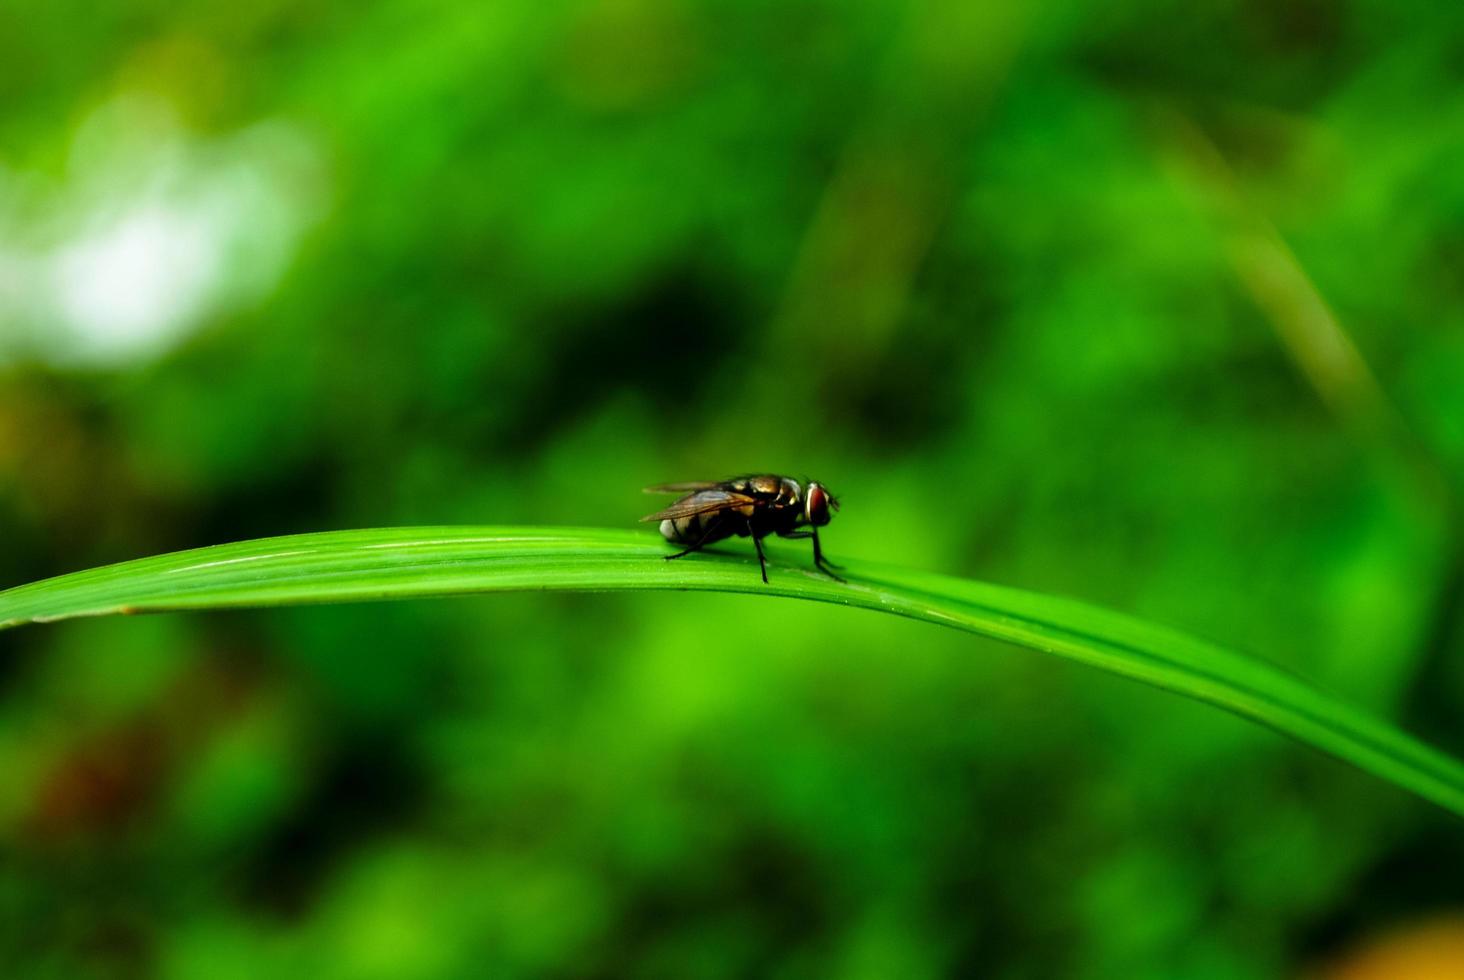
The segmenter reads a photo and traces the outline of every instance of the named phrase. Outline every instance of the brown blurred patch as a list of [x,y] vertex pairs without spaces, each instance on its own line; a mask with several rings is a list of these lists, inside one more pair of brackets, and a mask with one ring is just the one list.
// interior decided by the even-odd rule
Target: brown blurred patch
[[8,585],[193,542],[184,540],[185,501],[153,475],[139,471],[120,425],[104,402],[86,393],[80,380],[38,368],[21,368],[11,374],[0,388],[0,506],[15,516],[7,518],[34,540],[34,546],[3,558],[26,558],[25,566],[10,567]]
[[164,746],[158,727],[145,719],[136,719],[91,735],[63,752],[39,785],[25,828],[27,836],[40,842],[53,841],[91,832],[116,833],[127,829],[149,812],[164,771]]
[[1464,910],[1424,922],[1395,929],[1363,943],[1356,948],[1345,952],[1320,970],[1305,975],[1311,980],[1464,980]]
[[48,770],[41,776],[27,812],[20,822],[19,837],[30,845],[45,848],[121,836],[144,823],[167,793],[182,767],[262,694],[261,678],[244,661],[223,651],[206,655],[162,689],[154,702],[126,717],[80,737],[55,755]]

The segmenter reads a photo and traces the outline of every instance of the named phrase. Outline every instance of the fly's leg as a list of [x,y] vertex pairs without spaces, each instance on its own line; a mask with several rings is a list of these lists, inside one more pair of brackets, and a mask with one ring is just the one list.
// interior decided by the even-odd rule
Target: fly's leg
[[753,540],[760,564],[762,579],[765,584],[768,584],[768,578],[766,568],[766,561],[761,539],[752,529],[750,519],[748,522],[748,531]]
[[832,571],[842,567],[827,560],[822,553],[820,541],[816,530],[796,531],[778,534],[785,539],[798,540],[812,538],[814,542],[814,558],[816,567],[826,575],[842,583],[846,581]]
[[710,525],[704,527],[701,535],[696,541],[677,553],[663,556],[664,560],[674,560],[700,550],[704,547],[711,532]]
[[836,574],[833,570],[842,568],[827,559],[822,552],[820,540],[816,529],[804,531],[794,531],[778,534],[785,539],[798,540],[812,538],[814,543],[814,558],[816,567],[822,572],[832,578],[842,583],[847,581]]
[[846,581],[833,571],[842,567],[827,560],[822,553],[821,545],[817,530],[813,529],[811,533],[813,541],[814,559],[816,567],[832,578],[842,583]]

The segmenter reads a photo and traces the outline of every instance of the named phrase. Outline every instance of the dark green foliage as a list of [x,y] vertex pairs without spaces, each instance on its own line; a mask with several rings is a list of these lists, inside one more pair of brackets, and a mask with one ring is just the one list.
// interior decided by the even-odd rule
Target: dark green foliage
[[[284,533],[402,524],[633,526],[646,483],[771,468],[826,479],[845,502],[826,539],[832,557],[928,569],[1111,606],[1266,658],[1456,754],[1464,751],[1458,483],[1464,463],[1464,107],[1457,4],[1373,0],[1029,5],[625,0],[477,3],[21,3],[0,11],[0,587],[164,551]],[[16,975],[741,976],[1248,977],[1288,974],[1455,901],[1438,884],[1464,877],[1453,818],[1352,770],[1194,703],[956,634],[822,607],[719,595],[550,596],[92,621],[4,633],[0,671],[0,962]]]

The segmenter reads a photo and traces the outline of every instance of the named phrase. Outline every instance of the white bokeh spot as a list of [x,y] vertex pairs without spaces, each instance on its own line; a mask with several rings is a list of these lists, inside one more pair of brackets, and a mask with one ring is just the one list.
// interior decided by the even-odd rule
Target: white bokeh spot
[[294,126],[274,119],[229,135],[204,139],[185,134],[165,104],[121,96],[97,110],[75,131],[68,179],[54,186],[0,169],[0,359],[40,359],[57,365],[120,366],[162,355],[210,318],[260,300],[277,284],[304,231],[321,213],[324,181],[314,145]]
[[227,230],[211,224],[207,216],[157,204],[143,204],[59,250],[52,261],[54,298],[72,335],[70,345],[85,349],[92,359],[111,360],[146,354],[168,345],[200,312],[219,273],[221,242]]

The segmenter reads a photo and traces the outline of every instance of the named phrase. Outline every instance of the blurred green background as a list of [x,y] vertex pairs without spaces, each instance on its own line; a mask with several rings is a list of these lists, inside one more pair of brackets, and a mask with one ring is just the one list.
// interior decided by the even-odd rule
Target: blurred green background
[[[304,530],[446,522],[628,526],[655,504],[641,485],[765,469],[817,476],[843,497],[827,550],[1084,598],[1196,632],[1279,662],[1451,750],[1464,753],[1464,534],[1464,7],[1430,0],[1200,0],[1187,4],[623,0],[224,4],[20,0],[0,12],[0,586],[170,549]],[[893,618],[743,596],[527,596],[107,621],[14,631],[0,639],[0,971],[6,977],[1104,978],[1399,977],[1358,952],[1382,934],[1441,965],[1464,944],[1464,834],[1457,819],[1223,713],[1053,659]]]

